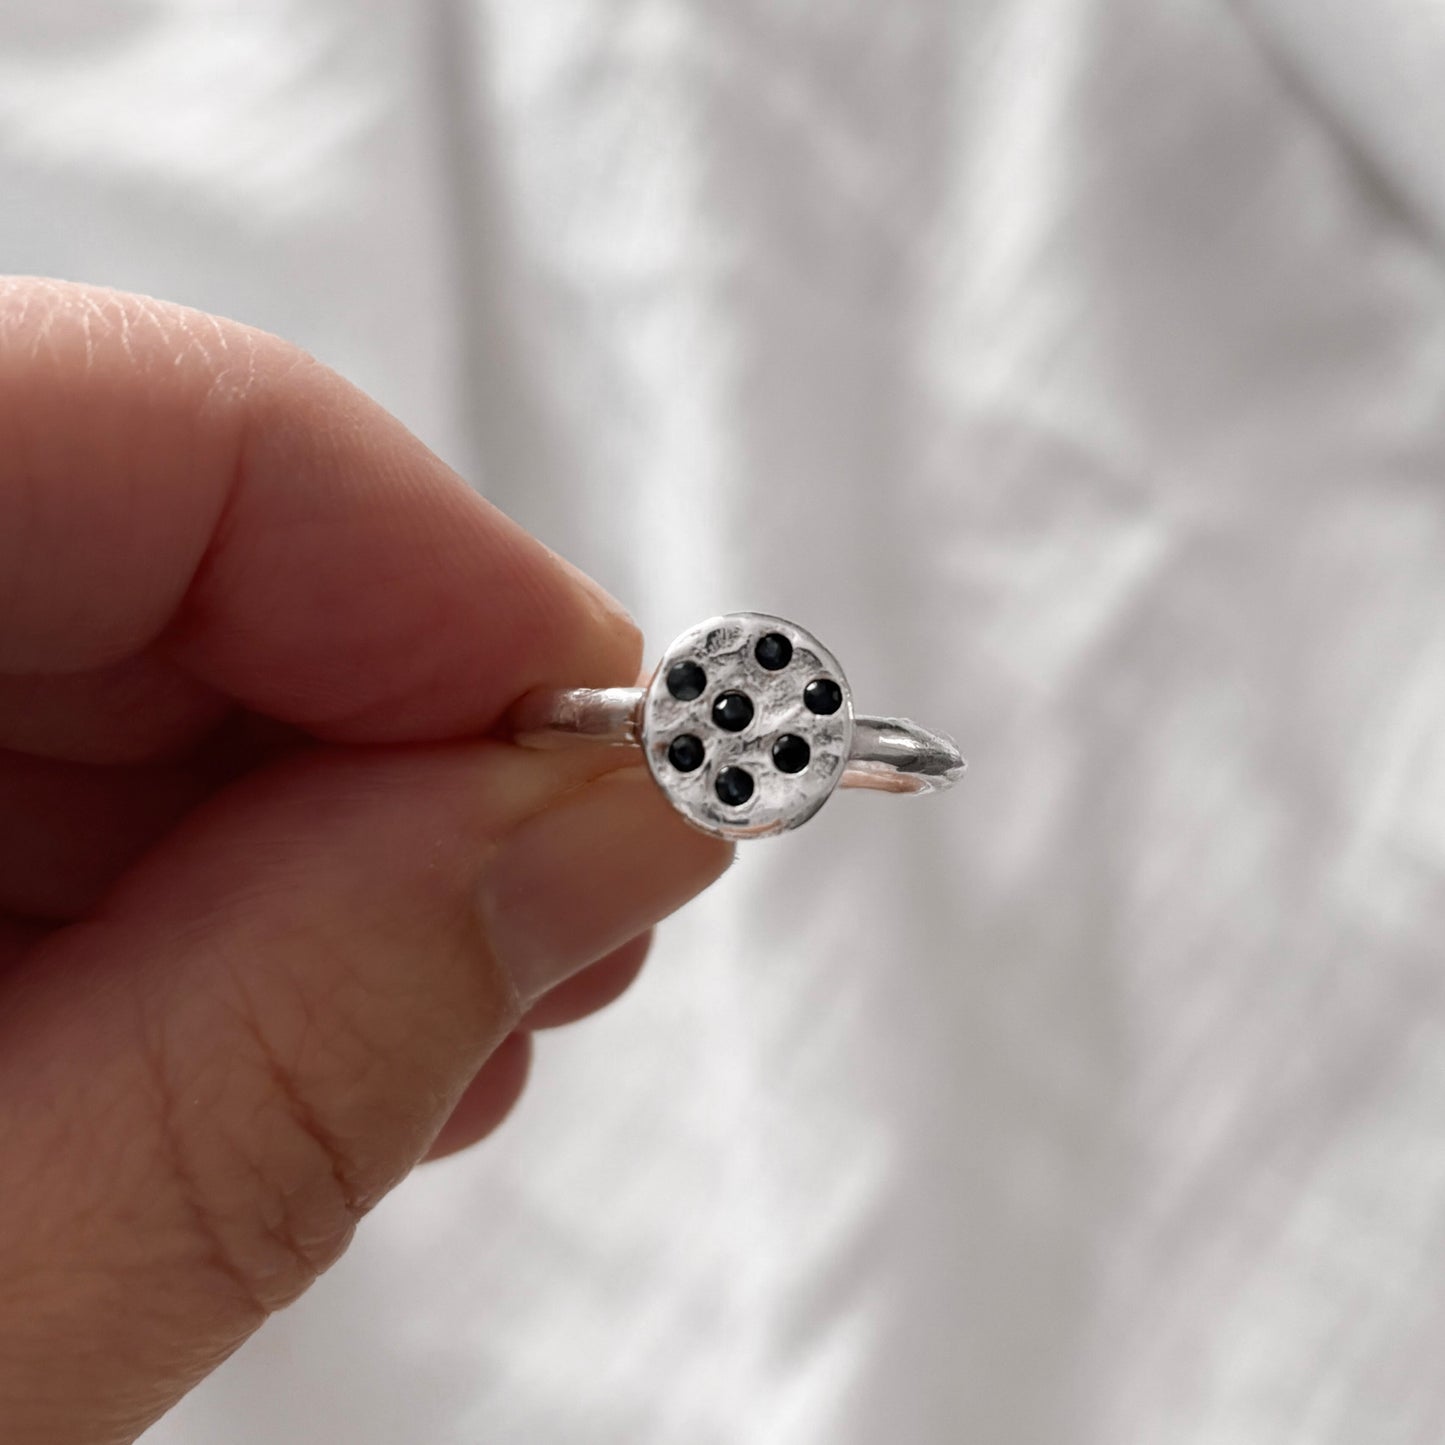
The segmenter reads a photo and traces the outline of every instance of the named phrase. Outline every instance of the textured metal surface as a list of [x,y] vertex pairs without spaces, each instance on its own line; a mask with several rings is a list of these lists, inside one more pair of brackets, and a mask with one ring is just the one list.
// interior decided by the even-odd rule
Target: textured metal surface
[[[705,663],[701,653],[672,646],[655,677],[670,709],[692,721],[680,724],[670,710],[651,771],[665,790],[691,800],[682,810],[702,827],[724,832],[693,794],[699,785],[668,762],[667,750],[674,737],[689,731],[707,748],[706,728],[727,736],[711,724],[710,702],[719,692],[740,691],[768,706],[725,757],[714,748],[713,783],[719,767],[743,765],[757,780],[756,768],[770,768],[770,743],[785,732],[809,738],[822,734],[828,771],[810,776],[819,759],[798,775],[779,774],[769,805],[788,819],[780,826],[793,827],[812,815],[833,786],[912,794],[944,790],[960,779],[967,766],[953,740],[906,719],[854,715],[850,746],[840,778],[830,782],[833,730],[819,727],[825,720],[799,707],[793,691],[817,676],[832,676],[846,692],[847,684],[831,655],[812,639],[785,670],[762,670],[742,643],[742,653],[711,664],[712,685],[701,697],[684,703],[667,694],[666,673],[677,660]],[[616,746],[638,745],[649,688],[543,690],[524,697],[510,713],[513,739],[529,747],[563,747],[580,740]],[[757,817],[741,818],[760,805],[755,801],[742,811],[717,803],[727,836],[753,837],[780,830]],[[701,624],[704,651],[719,622],[766,625],[752,639],[769,631],[807,637],[790,622],[760,614],[742,614]],[[814,670],[792,679],[793,666]],[[796,714],[796,727],[785,723]]]
[[[690,821],[709,832],[732,838],[762,837],[795,828],[815,814],[841,780],[853,741],[852,697],[838,660],[812,635],[789,621],[764,614],[739,613],[711,619],[686,631],[666,650],[647,689],[642,716],[642,744],[648,767],[670,801]],[[713,700],[728,690],[743,692],[755,707],[752,722],[738,734],[723,731],[712,721]],[[803,737],[812,751],[808,767],[796,774],[781,773],[771,760],[771,744],[784,733]],[[718,773],[729,765],[746,769],[756,784],[752,797],[739,808],[722,804],[714,790]],[[685,660],[697,663],[706,672],[707,684],[698,698],[683,702],[670,695],[666,681],[670,667]],[[831,716],[815,716],[803,703],[806,684],[822,677],[834,679],[843,691],[843,705]],[[781,633],[794,646],[791,662],[779,671],[766,671],[753,656],[757,640],[769,632]],[[697,736],[707,749],[703,765],[694,772],[681,773],[667,761],[670,743],[682,733]]]

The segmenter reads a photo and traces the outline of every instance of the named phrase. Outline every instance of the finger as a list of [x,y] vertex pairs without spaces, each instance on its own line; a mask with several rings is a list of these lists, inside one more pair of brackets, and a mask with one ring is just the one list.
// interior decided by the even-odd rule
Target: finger
[[50,926],[39,921],[10,916],[0,915],[0,977],[23,960],[28,953],[54,931]]
[[464,1090],[424,1157],[427,1161],[443,1158],[476,1144],[496,1130],[520,1100],[531,1068],[532,1050],[530,1033],[515,1030],[505,1038]]
[[462,1094],[425,1157],[428,1161],[446,1157],[480,1142],[501,1124],[520,1097],[530,1065],[531,1049],[522,1047],[532,1031],[573,1023],[614,1001],[633,981],[643,966],[653,936],[648,930],[539,997],[524,1014],[519,1027],[491,1057]]
[[542,995],[527,1011],[522,1020],[522,1027],[533,1031],[570,1025],[598,1011],[615,1001],[635,980],[645,963],[652,941],[652,933],[648,932],[630,940],[604,957]]
[[83,915],[125,870],[205,796],[245,771],[296,746],[297,734],[265,719],[238,712],[230,715],[204,742],[179,760],[127,768],[68,763],[0,749],[0,910],[51,921],[71,921]]
[[12,752],[0,752],[0,910],[52,921],[70,921],[84,913],[131,862],[172,827],[208,790],[208,783],[195,769],[166,765],[119,769],[52,761]]
[[342,741],[426,740],[480,733],[520,693],[537,685],[624,683],[640,662],[637,633],[610,600],[479,498],[393,419],[333,373],[276,339],[229,322],[141,298],[51,282],[20,280],[0,286],[0,565],[0,673],[77,672],[112,665],[156,645],[202,683],[261,712]]
[[214,729],[235,704],[152,650],[93,671],[59,674],[0,674],[0,747],[48,758],[100,764],[132,763],[173,756],[185,751]]
[[426,1152],[470,1079],[538,994],[647,928],[724,869],[731,850],[685,825],[646,777],[607,751],[530,752],[498,743],[404,748],[315,749],[245,777],[200,809],[122,879],[91,920],[51,935],[0,986],[0,1155],[15,1186],[0,1192],[0,1410],[10,1442],[130,1438],[338,1256],[360,1216]]

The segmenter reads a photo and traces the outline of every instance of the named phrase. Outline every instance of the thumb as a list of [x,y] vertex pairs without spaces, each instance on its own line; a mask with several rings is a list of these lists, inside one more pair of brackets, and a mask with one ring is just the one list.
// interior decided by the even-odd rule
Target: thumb
[[55,934],[6,979],[0,997],[0,1147],[8,1181],[0,1198],[0,1411],[9,1444],[129,1441],[341,1254],[357,1221],[422,1155],[470,1078],[516,1023],[527,1000],[661,918],[724,870],[730,850],[682,823],[638,768],[618,769],[616,753],[539,753],[488,743],[391,749],[319,749],[252,776],[214,799],[135,868],[93,919]]

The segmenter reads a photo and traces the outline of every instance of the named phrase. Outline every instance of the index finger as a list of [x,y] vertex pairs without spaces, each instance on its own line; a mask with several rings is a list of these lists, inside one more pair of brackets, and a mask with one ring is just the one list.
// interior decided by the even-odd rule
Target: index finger
[[519,694],[539,685],[606,685],[635,679],[641,650],[635,628],[601,591],[479,497],[384,410],[319,363],[284,342],[246,327],[150,299],[49,281],[0,279],[0,673],[58,674],[105,668],[157,650],[212,689],[324,738],[353,742],[430,740],[484,732]]

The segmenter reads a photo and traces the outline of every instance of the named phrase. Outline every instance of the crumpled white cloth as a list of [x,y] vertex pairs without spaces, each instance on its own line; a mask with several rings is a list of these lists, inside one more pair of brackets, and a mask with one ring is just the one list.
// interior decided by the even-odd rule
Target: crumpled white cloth
[[1433,0],[997,0],[898,4],[307,0],[60,0],[0,10],[0,265],[154,291],[289,334],[365,385],[497,500],[632,606],[657,649],[694,619],[741,607],[793,615],[841,656],[861,705],[955,731],[973,765],[960,794],[918,802],[842,796],[802,833],[750,847],[719,889],[665,929],[645,980],[608,1015],[543,1041],[527,1100],[494,1142],[412,1178],[364,1225],[348,1258],[146,1437],[149,1445],[482,1445],[954,1445],[1436,1445],[1445,1435],[1445,76],[1445,11]]

